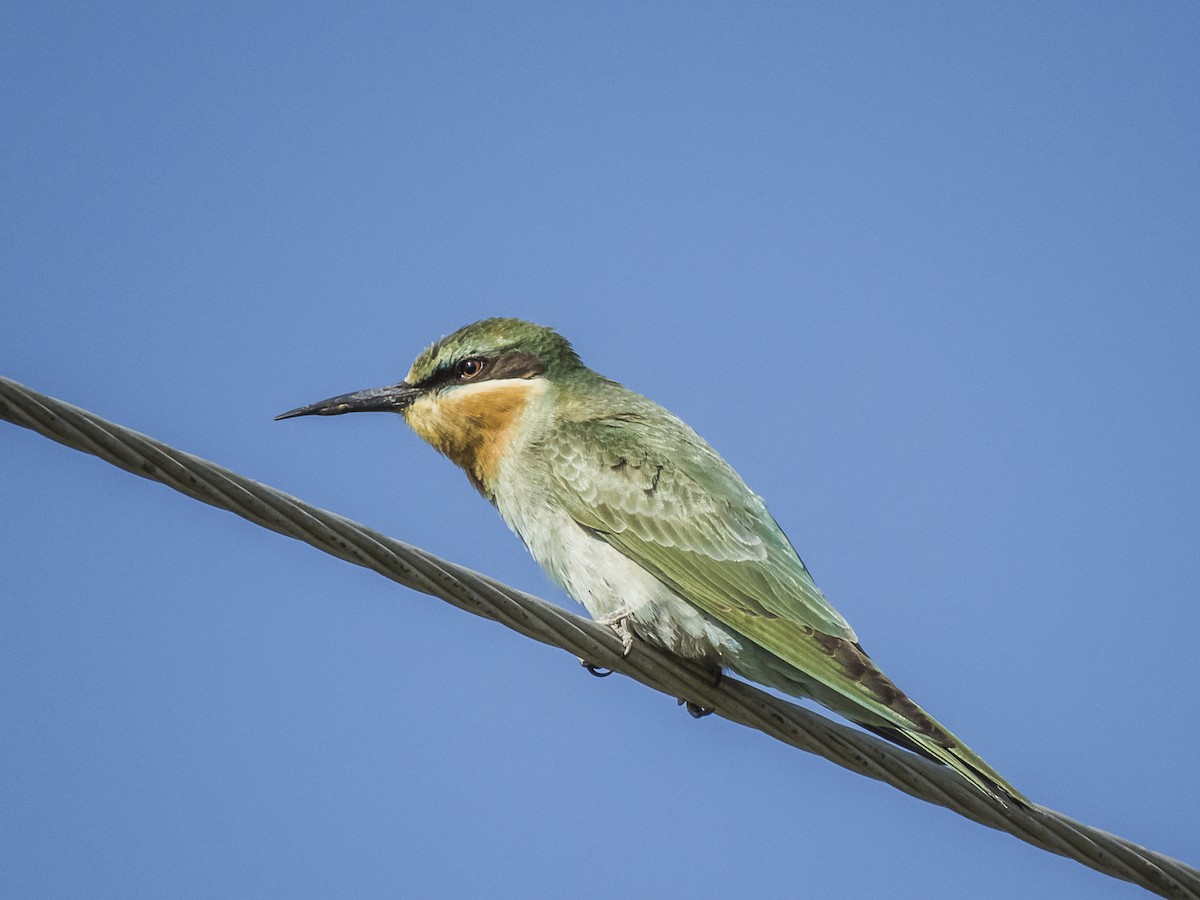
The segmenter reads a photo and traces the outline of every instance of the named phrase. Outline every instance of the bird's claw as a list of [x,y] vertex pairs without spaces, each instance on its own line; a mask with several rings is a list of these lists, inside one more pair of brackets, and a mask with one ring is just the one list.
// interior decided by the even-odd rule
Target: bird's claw
[[586,669],[593,676],[602,678],[611,675],[613,670],[602,667],[581,658],[579,659],[580,665]]
[[620,638],[622,643],[622,656],[627,658],[632,650],[635,635],[632,627],[627,618],[623,618],[615,622],[612,627]]
[[702,718],[711,714],[716,710],[703,707],[693,702],[682,698],[678,698],[677,705],[684,706],[690,716],[697,719]]
[[[685,707],[689,715],[697,719],[711,715],[716,709],[704,707],[697,703],[683,698],[678,698],[677,704]],[[723,669],[718,666],[715,670],[712,687],[717,688],[721,684],[723,677]]]
[[618,615],[599,620],[600,624],[606,625],[612,629],[620,639],[622,644],[622,656],[626,658],[630,655],[636,635],[627,615]]

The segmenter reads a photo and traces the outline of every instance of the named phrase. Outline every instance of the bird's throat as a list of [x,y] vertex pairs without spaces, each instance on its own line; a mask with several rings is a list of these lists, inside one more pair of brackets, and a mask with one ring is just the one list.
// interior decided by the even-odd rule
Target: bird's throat
[[530,379],[517,378],[488,381],[423,396],[405,411],[406,420],[418,435],[462,468],[479,491],[490,499],[501,461],[527,405],[545,389],[545,382],[539,378]]

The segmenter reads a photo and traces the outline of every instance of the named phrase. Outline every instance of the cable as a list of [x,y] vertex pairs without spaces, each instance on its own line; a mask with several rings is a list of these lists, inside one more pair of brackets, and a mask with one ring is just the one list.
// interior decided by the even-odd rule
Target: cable
[[671,697],[684,698],[723,717],[950,810],[989,827],[1008,832],[1026,842],[1172,899],[1200,900],[1200,870],[1040,806],[1030,809],[996,804],[946,768],[727,676],[714,686],[710,671],[638,641],[629,656],[623,656],[621,642],[610,629],[528,594],[194,456],[193,456],[0,376],[0,417],[145,478],[161,482],[184,494],[380,574],[400,584],[444,600],[465,611],[497,621],[516,632],[632,678]]

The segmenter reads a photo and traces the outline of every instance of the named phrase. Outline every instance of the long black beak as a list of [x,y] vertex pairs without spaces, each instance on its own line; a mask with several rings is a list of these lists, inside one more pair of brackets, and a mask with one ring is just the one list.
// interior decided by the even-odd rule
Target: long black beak
[[276,421],[289,418],[310,415],[331,416],[354,412],[380,411],[401,412],[412,404],[422,390],[403,382],[395,385],[358,391],[329,398],[309,405],[296,408],[275,416]]

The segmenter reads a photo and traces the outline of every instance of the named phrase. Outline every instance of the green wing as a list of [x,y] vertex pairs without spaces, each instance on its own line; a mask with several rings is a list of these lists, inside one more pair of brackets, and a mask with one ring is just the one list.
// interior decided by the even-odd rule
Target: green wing
[[[555,442],[554,487],[558,498],[580,524],[596,532],[705,611],[729,625],[744,618],[803,625],[852,642],[857,640],[849,624],[829,603],[762,502],[708,445],[677,419],[667,435],[659,421],[652,431],[636,420],[624,419],[567,423]],[[655,450],[670,436],[671,455]]]
[[715,619],[753,641],[830,690],[818,698],[842,714],[899,740],[954,768],[986,794],[996,796],[995,788],[1024,803],[1022,796],[952,734],[900,691],[861,650],[851,627],[829,603],[762,502],[712,448],[679,419],[656,407],[652,416],[637,409],[608,417],[561,423],[556,439],[542,449],[550,456],[553,491],[575,520],[662,580],[681,596]]

